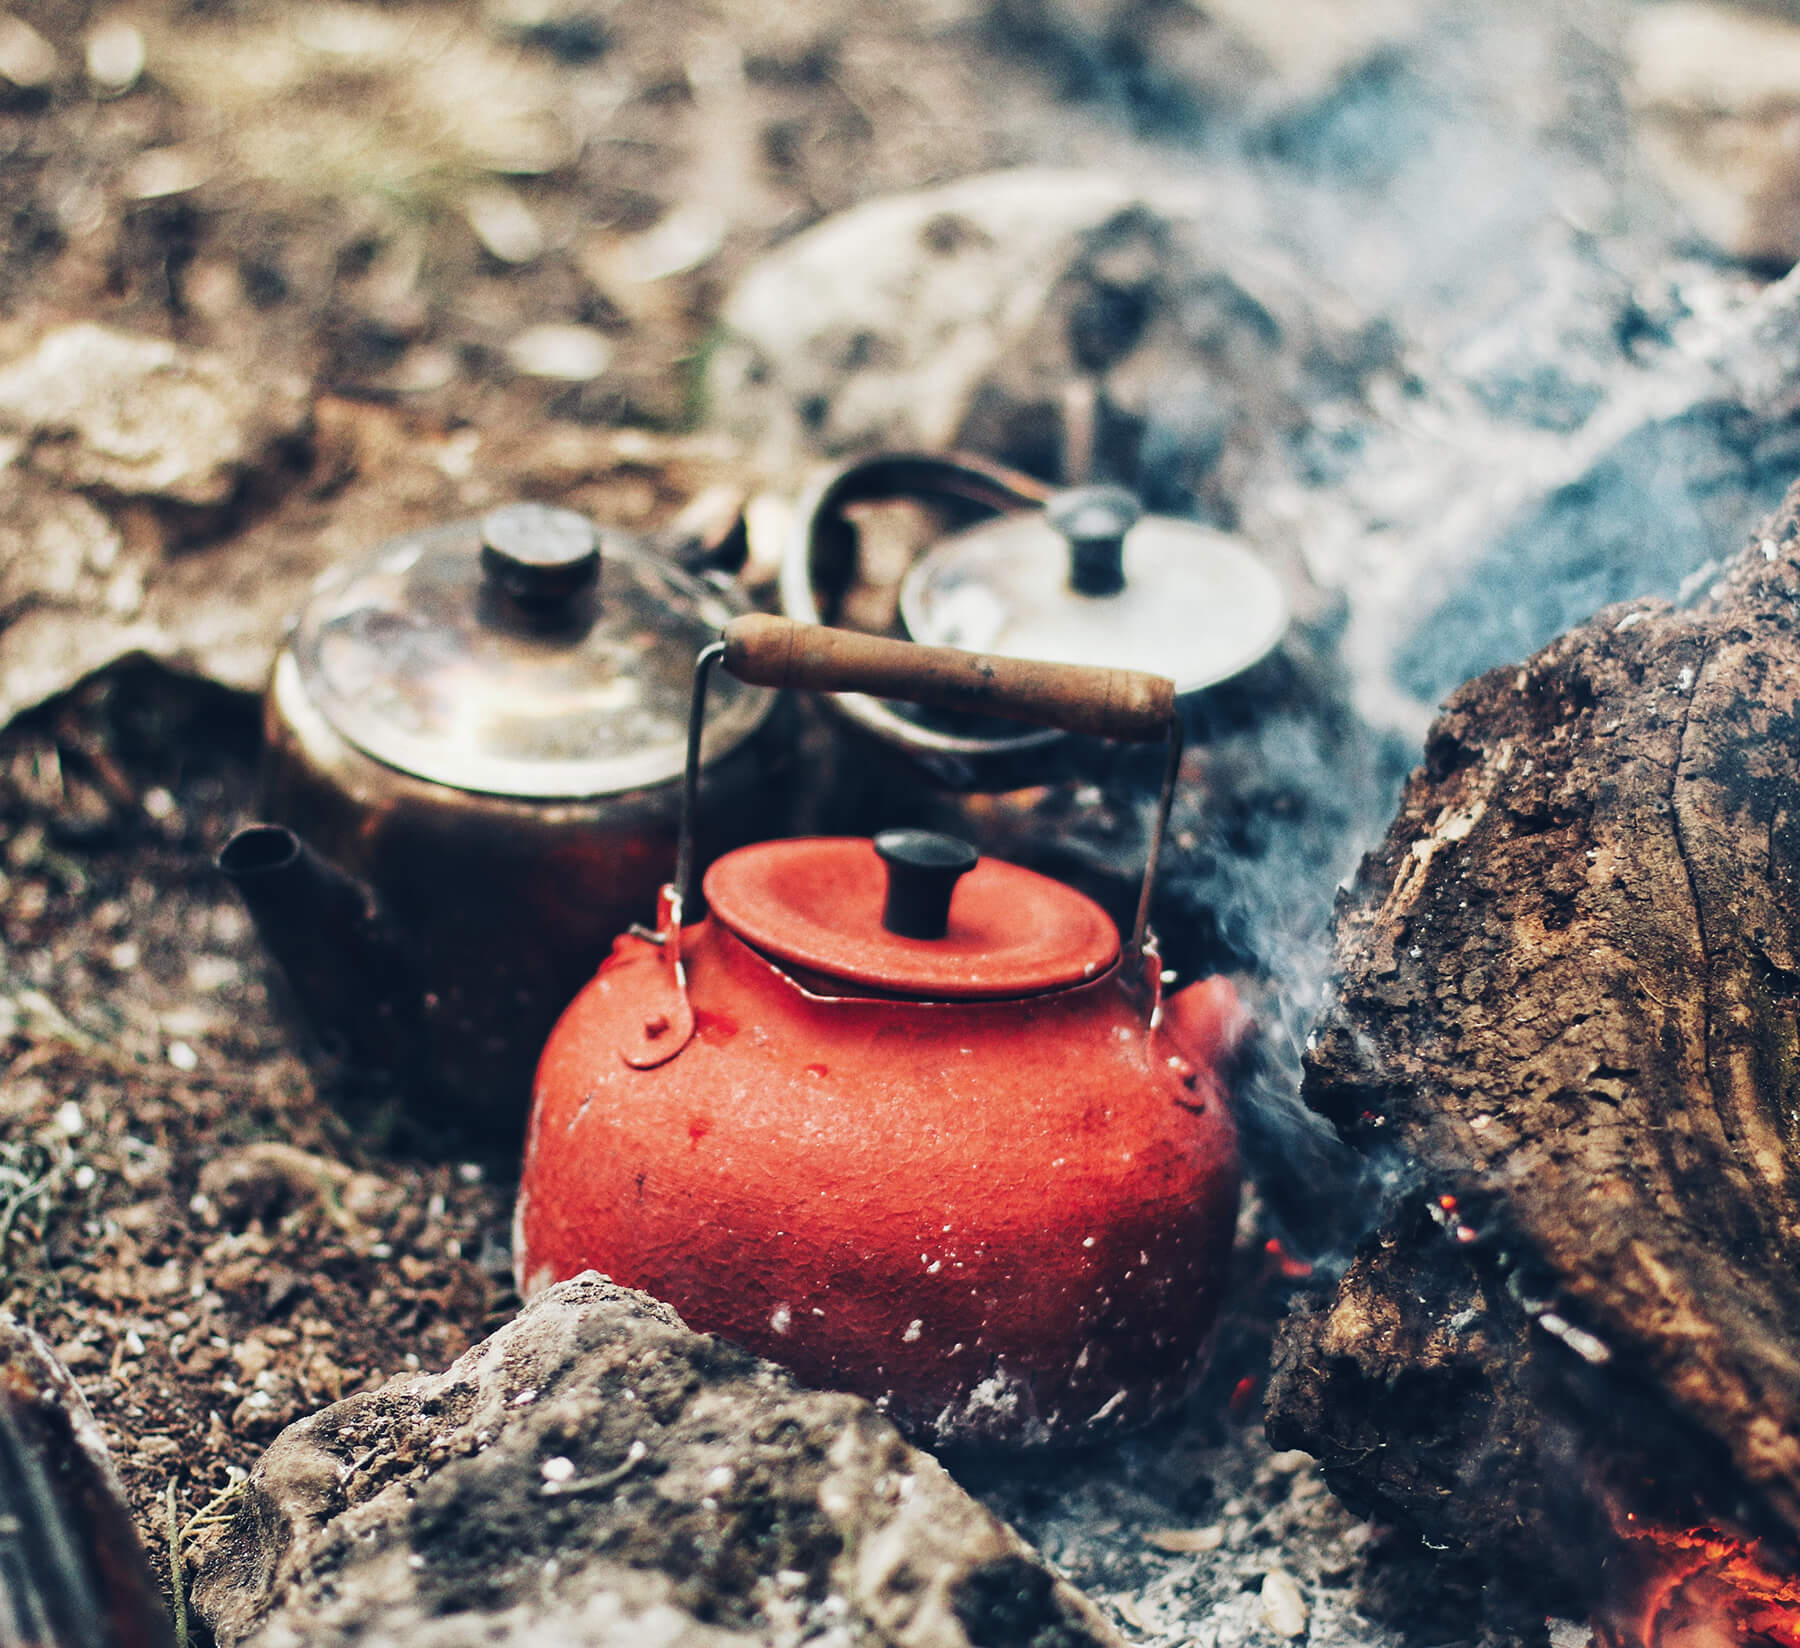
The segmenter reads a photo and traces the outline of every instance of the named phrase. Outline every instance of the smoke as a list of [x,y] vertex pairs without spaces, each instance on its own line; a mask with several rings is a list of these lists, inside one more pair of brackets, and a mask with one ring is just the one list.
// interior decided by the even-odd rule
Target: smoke
[[[1247,1163],[1289,1244],[1327,1266],[1343,1258],[1407,1182],[1404,1165],[1353,1153],[1299,1099],[1302,1053],[1331,976],[1330,913],[1334,891],[1384,830],[1431,707],[1472,674],[1527,655],[1605,603],[1643,594],[1682,595],[1775,503],[1800,465],[1800,432],[1721,396],[1677,394],[1704,320],[1748,301],[1755,282],[1696,247],[1690,226],[1643,161],[1623,92],[1629,7],[1615,0],[1537,0],[1498,9],[1468,0],[1388,9],[1409,16],[1312,98],[1226,91],[1191,79],[1180,96],[1153,55],[1126,49],[1122,20],[1141,11],[1006,0],[993,14],[1010,47],[1038,54],[1077,96],[1169,144],[1175,169],[1207,178],[1222,238],[1278,251],[1315,278],[1319,312],[1343,303],[1394,338],[1394,369],[1351,370],[1338,385],[1311,359],[1304,374],[1321,385],[1313,418],[1288,431],[1274,459],[1245,474],[1205,473],[1235,415],[1228,389],[1198,360],[1168,362],[1137,441],[1133,482],[1160,507],[1198,506],[1267,544],[1292,543],[1315,582],[1344,599],[1349,627],[1303,626],[1278,658],[1203,700],[1189,733],[1198,756],[1177,808],[1156,917],[1168,956],[1184,977],[1224,969],[1251,981],[1261,1032],[1236,1111]],[[1116,836],[1065,849],[1117,862]],[[1141,773],[1133,802],[1145,818],[1155,786]]]
[[1258,1030],[1233,1084],[1241,1152],[1273,1226],[1289,1249],[1328,1273],[1346,1260],[1356,1240],[1380,1216],[1402,1168],[1358,1153],[1300,1100],[1301,1056],[1332,976],[1331,911],[1337,889],[1385,826],[1414,753],[1403,739],[1379,734],[1348,708],[1347,682],[1328,627],[1297,626],[1280,652],[1256,671],[1206,697],[1189,715],[1199,771],[1176,807],[1165,868],[1169,907],[1161,916],[1169,955],[1183,975],[1225,969],[1247,979]]

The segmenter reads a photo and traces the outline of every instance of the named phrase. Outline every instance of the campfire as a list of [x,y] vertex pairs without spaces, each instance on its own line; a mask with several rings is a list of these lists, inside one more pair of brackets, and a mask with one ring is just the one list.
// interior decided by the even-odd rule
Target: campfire
[[[1800,296],[1790,134],[1800,31],[1768,8],[1716,0],[1521,5],[959,0],[855,16],[830,0],[756,13],[549,0],[89,7],[0,10],[0,577],[0,1269],[34,1369],[99,1496],[126,1508],[176,1620],[224,1643],[461,1632],[620,1643],[726,1632],[769,1641],[1358,1648],[1800,1645],[1800,927],[1799,653]],[[884,649],[988,659],[934,697]],[[824,622],[858,667],[816,669],[785,620]],[[761,661],[690,693],[719,634]],[[997,661],[1046,658],[1089,673],[1012,680]]]
[[1800,1640],[1800,1577],[1772,1570],[1764,1557],[1762,1543],[1707,1528],[1657,1529],[1627,1513],[1619,1520],[1623,1543],[1613,1579],[1620,1600],[1602,1611],[1596,1627],[1607,1648],[1716,1648],[1743,1644],[1790,1648]]

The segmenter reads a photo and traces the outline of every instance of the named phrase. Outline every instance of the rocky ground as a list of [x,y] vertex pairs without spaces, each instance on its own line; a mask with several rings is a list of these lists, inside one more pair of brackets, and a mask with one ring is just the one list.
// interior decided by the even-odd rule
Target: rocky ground
[[[45,1331],[88,1392],[152,1547],[197,1550],[230,1515],[248,1468],[285,1423],[413,1369],[439,1370],[510,1316],[507,1162],[473,1162],[308,1068],[272,1006],[247,925],[209,857],[253,804],[257,692],[283,622],[320,566],[404,528],[526,493],[681,537],[752,501],[752,572],[806,461],[870,438],[965,439],[1049,473],[1081,450],[1251,536],[1303,584],[1321,634],[1346,617],[1357,703],[1404,744],[1425,702],[1474,666],[1523,651],[1599,600],[1697,576],[1797,468],[1789,377],[1713,367],[1771,353],[1720,345],[1795,254],[1796,27],[1780,8],[1690,3],[1474,7],[1409,0],[1271,8],[1246,0],[915,0],[880,8],[563,0],[315,5],[296,0],[34,0],[0,16],[0,934],[0,1302]],[[1498,1602],[1332,1502],[1302,1458],[1269,1455],[1253,1424],[1269,1316],[1287,1280],[1255,1260],[1211,1388],[1182,1429],[1065,1467],[964,1472],[1138,1641],[1450,1642],[1516,1629]],[[862,285],[912,279],[913,262],[820,252],[800,231],[874,197],[1029,164],[1132,179],[1091,213],[1065,189],[1053,224],[985,191],[957,209],[1030,247],[952,239],[996,282],[1037,264],[1072,271],[927,421],[905,367],[928,354],[891,311],[871,329]],[[1259,953],[1301,1035],[1318,985],[1309,943],[1352,835],[1379,825],[1330,760],[1283,737],[1274,817],[1305,796],[1342,802],[1299,890],[1261,815],[1239,819],[1225,855],[1233,924],[1279,909],[1300,960]],[[799,313],[756,298],[768,268],[830,273]],[[1136,214],[1130,197],[1150,174],[1183,183]]]

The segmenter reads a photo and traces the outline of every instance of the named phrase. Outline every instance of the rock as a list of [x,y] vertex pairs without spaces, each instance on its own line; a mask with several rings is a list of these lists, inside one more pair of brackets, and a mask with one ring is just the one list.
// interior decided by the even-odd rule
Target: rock
[[1744,10],[1703,0],[1674,0],[1638,11],[1628,38],[1629,96],[1639,118],[1642,147],[1702,230],[1734,257],[1786,267],[1800,257],[1800,23],[1778,13]]
[[1229,525],[1229,495],[1260,458],[1395,365],[1393,338],[1262,245],[1217,234],[1206,190],[1185,184],[1140,185],[1119,174],[1038,169],[996,173],[857,206],[782,245],[754,266],[728,299],[708,380],[723,423],[776,465],[887,446],[965,446],[1050,478],[1094,470],[1131,483],[1151,467],[1166,492],[1192,488]]
[[83,323],[52,330],[30,354],[0,369],[0,431],[22,439],[21,465],[68,486],[189,505],[218,505],[228,500],[245,472],[263,459],[274,441],[301,433],[308,417],[302,385],[269,381],[214,354],[184,350],[171,342]]
[[699,267],[716,255],[723,243],[730,226],[725,214],[715,206],[696,202],[677,204],[649,229],[615,242],[597,261],[609,283],[629,288],[664,281]]
[[861,1400],[802,1390],[785,1374],[715,1339],[690,1333],[669,1308],[591,1274],[547,1290],[512,1322],[441,1374],[404,1377],[289,1426],[256,1467],[235,1517],[202,1554],[192,1599],[224,1648],[307,1644],[578,1644],[694,1648],[878,1639],[911,1648],[1054,1642],[1060,1648],[1116,1648],[1118,1640],[1088,1603]]
[[[1364,719],[1417,741],[1437,700],[1471,672],[1530,651],[1605,602],[1648,591],[1673,596],[1775,503],[1800,463],[1800,427],[1750,342],[1759,281],[1672,250],[1691,232],[1634,148],[1628,123],[1601,117],[1596,88],[1617,86],[1611,53],[1632,18],[1647,27],[1680,4],[1609,12],[1600,34],[1548,5],[1534,12],[1541,34],[1463,9],[1415,18],[1374,7],[1366,66],[1347,45],[1339,88],[1265,126],[1239,170],[1209,163],[1204,187],[1046,170],[1001,173],[855,208],[788,241],[749,269],[730,299],[708,386],[718,421],[759,446],[770,469],[891,444],[961,445],[1048,477],[1067,476],[1091,450],[1100,474],[1145,487],[1158,507],[1231,526],[1280,566],[1300,560],[1315,589],[1342,596],[1342,653]],[[1127,0],[1041,0],[1020,10],[1109,29]],[[1224,29],[1248,6],[1201,8]],[[1791,314],[1793,297],[1760,299]]]
[[1144,1535],[1145,1541],[1157,1549],[1170,1554],[1201,1554],[1217,1550],[1224,1544],[1225,1530],[1219,1523],[1197,1528],[1164,1528],[1151,1530]]

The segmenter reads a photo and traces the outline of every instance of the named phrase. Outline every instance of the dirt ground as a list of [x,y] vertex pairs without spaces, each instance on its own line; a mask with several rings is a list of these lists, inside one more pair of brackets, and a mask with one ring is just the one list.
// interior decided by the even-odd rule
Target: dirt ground
[[104,1429],[146,1538],[166,1548],[170,1484],[183,1523],[231,1487],[281,1426],[337,1397],[411,1367],[443,1365],[503,1317],[512,1303],[500,1249],[508,1203],[503,1168],[390,1155],[384,1115],[368,1109],[351,1125],[326,1101],[269,1004],[249,926],[209,859],[250,802],[256,723],[244,704],[143,671],[109,677],[48,717],[10,730],[0,754],[0,805],[6,824],[4,891],[6,1078],[0,1092],[0,1235],[5,1307],[43,1331],[78,1378]]
[[[694,488],[666,453],[705,420],[704,373],[722,297],[761,252],[855,201],[1014,163],[1147,165],[1232,124],[1277,72],[1190,0],[788,0],[13,0],[0,0],[0,360],[67,321],[92,320],[220,354],[245,376],[307,385],[313,421],[220,506],[102,498],[131,555],[204,566],[194,551],[235,539],[277,556],[329,515],[338,529],[479,508],[474,492],[563,464],[552,436],[651,431],[650,457],[544,487],[625,527],[666,521]],[[220,1521],[243,1474],[282,1425],[412,1367],[439,1369],[509,1315],[510,1162],[476,1161],[305,1061],[271,994],[252,932],[212,855],[255,806],[255,700],[145,666],[117,669],[0,733],[0,1302],[44,1332],[82,1382],[157,1564]],[[991,1492],[1082,1583],[1129,1598],[1153,1589],[1137,1521],[1217,1518],[1217,1538],[1178,1557],[1243,1545],[1240,1566],[1213,1564],[1251,1631],[1262,1567],[1328,1503],[1296,1456],[1209,1455],[1159,1498],[1190,1453],[1161,1463],[1156,1439],[1073,1482],[1009,1481]],[[1290,1277],[1270,1253],[1254,1307],[1241,1295],[1212,1375],[1219,1455],[1254,1432],[1271,1315]],[[1336,8],[1295,4],[1319,29],[1289,68],[1314,96],[1335,72],[1326,17],[1408,15],[1411,0]],[[1352,157],[1377,148],[1386,109],[1379,73],[1335,111]],[[1396,1559],[1408,1591],[1470,1613],[1461,1591]],[[1468,1636],[1431,1617],[1421,1641]],[[1233,0],[1213,14],[1255,18],[1255,0]],[[170,583],[205,597],[205,572]],[[1331,1585],[1354,1588],[1350,1553]]]

